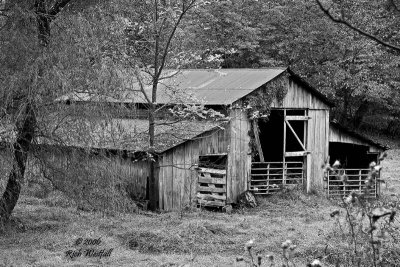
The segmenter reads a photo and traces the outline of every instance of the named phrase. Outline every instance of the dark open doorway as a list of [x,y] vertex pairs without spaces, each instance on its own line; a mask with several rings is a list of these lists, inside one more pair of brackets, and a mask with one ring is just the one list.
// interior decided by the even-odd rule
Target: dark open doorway
[[377,161],[378,154],[370,153],[368,152],[369,150],[368,146],[354,144],[335,142],[330,142],[329,145],[330,164],[332,164],[337,160],[339,160],[343,168],[351,168],[364,169],[368,168],[370,163],[373,161]]
[[[268,119],[269,120],[264,120],[260,119],[258,122],[260,143],[262,149],[265,162],[281,162],[286,157],[286,161],[291,161],[294,157],[297,162],[300,155],[301,159],[304,155],[300,152],[305,152],[306,140],[306,119],[302,120],[301,117],[305,117],[305,110],[272,110]],[[286,155],[289,152],[299,152],[299,154],[295,154],[291,156]],[[295,118],[298,120],[287,120],[291,118]],[[259,157],[254,160],[259,161]]]
[[[260,139],[261,146],[264,156],[264,160],[267,162],[281,162],[283,158],[283,142],[284,138],[283,129],[283,118],[284,114],[282,110],[272,110],[268,120],[259,119]],[[259,159],[256,160],[259,161]]]

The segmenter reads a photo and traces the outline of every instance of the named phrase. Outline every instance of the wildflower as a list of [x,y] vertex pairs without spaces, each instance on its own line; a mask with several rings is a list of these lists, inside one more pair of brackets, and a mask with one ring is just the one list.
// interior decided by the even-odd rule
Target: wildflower
[[347,204],[351,204],[349,203],[353,202],[353,197],[350,195],[344,198],[344,202]]
[[322,263],[317,259],[316,259],[310,264],[308,264],[308,266],[313,267],[322,267]]
[[374,167],[374,171],[379,172],[382,168],[383,167],[379,165]]
[[341,164],[339,160],[336,160],[332,166],[332,167],[336,169],[340,167]]
[[374,161],[372,161],[369,166],[370,166],[371,169],[375,167],[376,166],[376,162]]
[[283,249],[287,249],[288,248],[292,245],[292,241],[290,240],[285,240],[287,241],[283,242],[281,246]]
[[249,240],[245,245],[245,249],[247,250],[250,250],[254,245],[254,239]]
[[340,213],[340,211],[338,210],[334,210],[336,211],[331,212],[330,217],[334,217]]

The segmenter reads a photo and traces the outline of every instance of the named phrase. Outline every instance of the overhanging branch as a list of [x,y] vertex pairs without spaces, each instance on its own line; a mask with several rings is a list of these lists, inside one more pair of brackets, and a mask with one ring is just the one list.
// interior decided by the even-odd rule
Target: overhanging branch
[[57,15],[66,5],[72,1],[73,0],[60,0],[56,2],[52,8],[48,11],[48,15],[53,16]]
[[387,42],[353,25],[347,21],[342,19],[343,18],[337,18],[333,16],[330,12],[330,9],[325,8],[321,2],[320,0],[316,0],[317,3],[320,9],[334,22],[340,24],[342,24],[362,35],[384,46],[389,48],[400,52],[400,46],[397,46]]

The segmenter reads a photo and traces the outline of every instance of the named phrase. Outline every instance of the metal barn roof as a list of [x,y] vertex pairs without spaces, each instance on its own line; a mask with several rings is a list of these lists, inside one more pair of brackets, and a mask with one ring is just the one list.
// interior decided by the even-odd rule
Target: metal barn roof
[[[272,80],[287,70],[286,68],[275,68],[271,69],[207,69],[167,70],[163,72],[163,76],[159,84],[157,95],[157,103],[162,104],[197,103],[201,103],[209,105],[229,105],[250,93],[264,84]],[[139,84],[132,79],[133,74],[130,81],[125,83],[125,89],[117,92],[113,92],[113,95],[105,95],[101,96],[96,92],[76,92],[57,98],[61,101],[71,100],[76,101],[98,101],[128,103],[148,103],[139,89]],[[147,95],[151,98],[151,80],[149,74],[142,74]]]

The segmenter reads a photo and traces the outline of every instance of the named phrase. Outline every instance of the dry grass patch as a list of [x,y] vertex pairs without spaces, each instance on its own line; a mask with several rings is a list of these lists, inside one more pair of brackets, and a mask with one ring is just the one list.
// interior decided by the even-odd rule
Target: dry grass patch
[[[277,257],[282,253],[281,243],[290,238],[297,246],[294,256],[295,266],[303,266],[318,256],[329,255],[325,262],[334,263],[334,255],[348,249],[346,237],[341,231],[335,219],[330,217],[330,213],[339,207],[334,201],[329,201],[322,195],[307,195],[295,190],[260,199],[256,209],[239,209],[230,214],[201,210],[179,213],[153,213],[145,212],[130,214],[119,214],[107,215],[100,213],[79,211],[75,207],[67,205],[63,208],[58,206],[59,202],[66,203],[58,197],[42,199],[31,197],[22,197],[13,215],[16,221],[0,238],[0,265],[9,266],[72,266],[177,266],[190,263],[194,266],[232,266],[237,256],[244,255],[244,244],[251,239],[255,240],[254,251],[263,255],[272,254]],[[84,257],[69,259],[65,257],[65,251],[74,248],[74,241],[78,238],[101,238],[103,248],[114,248],[111,257],[99,259]],[[384,194],[398,194],[400,190],[396,184],[398,181],[400,150],[389,151],[389,157],[384,162],[383,177],[391,176],[388,185],[388,190],[383,186]],[[276,267],[281,263],[276,260]]]

